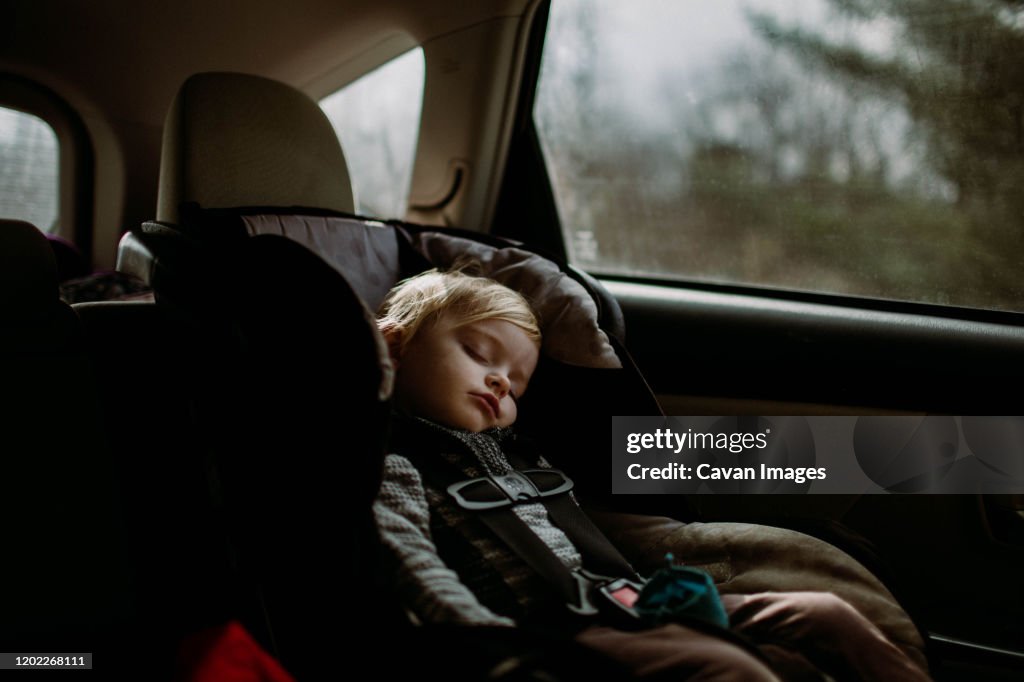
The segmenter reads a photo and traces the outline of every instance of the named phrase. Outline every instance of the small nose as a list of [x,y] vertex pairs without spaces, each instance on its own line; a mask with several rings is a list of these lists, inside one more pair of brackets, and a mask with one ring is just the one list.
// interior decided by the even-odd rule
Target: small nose
[[510,382],[503,372],[491,372],[488,376],[487,381],[489,389],[490,387],[499,397],[503,397],[510,391]]

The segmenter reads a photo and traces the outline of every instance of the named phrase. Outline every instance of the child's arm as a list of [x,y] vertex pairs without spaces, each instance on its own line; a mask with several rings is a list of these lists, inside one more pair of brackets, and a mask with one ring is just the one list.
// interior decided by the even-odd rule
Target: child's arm
[[373,506],[374,513],[383,546],[398,562],[397,588],[422,622],[513,626],[515,621],[494,613],[480,603],[476,597],[442,561],[430,536],[429,521],[429,509],[420,474],[406,458],[393,454],[385,457],[382,485]]

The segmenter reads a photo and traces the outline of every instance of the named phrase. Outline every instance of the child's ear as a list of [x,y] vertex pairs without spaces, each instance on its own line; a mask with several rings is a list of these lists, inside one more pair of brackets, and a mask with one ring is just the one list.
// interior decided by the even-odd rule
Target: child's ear
[[402,336],[404,331],[399,327],[393,327],[386,330],[382,330],[382,334],[387,344],[389,355],[395,369],[398,369]]

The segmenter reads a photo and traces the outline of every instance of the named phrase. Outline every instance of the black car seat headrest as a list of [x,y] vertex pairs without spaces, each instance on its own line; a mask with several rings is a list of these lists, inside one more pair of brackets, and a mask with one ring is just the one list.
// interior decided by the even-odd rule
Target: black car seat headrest
[[37,315],[42,311],[47,311],[57,305],[59,300],[57,267],[54,254],[45,236],[31,224],[16,220],[0,219],[0,309],[5,318],[21,319]]
[[165,122],[159,183],[157,220],[177,222],[180,203],[193,201],[207,207],[258,205],[303,205],[352,212],[354,203],[348,170],[338,138],[324,113],[312,99],[288,85],[253,75],[213,72],[193,75],[182,85],[172,103]]
[[[392,227],[376,221],[323,215],[271,213],[242,213],[235,221],[229,212],[199,211],[194,214],[186,209],[186,215],[202,215],[211,217],[199,227],[200,237],[215,239],[218,234],[229,240],[259,235],[278,235],[301,244],[319,256],[343,275],[370,311],[376,311],[393,285],[404,276],[400,260],[398,234]],[[221,215],[228,220],[220,220]]]

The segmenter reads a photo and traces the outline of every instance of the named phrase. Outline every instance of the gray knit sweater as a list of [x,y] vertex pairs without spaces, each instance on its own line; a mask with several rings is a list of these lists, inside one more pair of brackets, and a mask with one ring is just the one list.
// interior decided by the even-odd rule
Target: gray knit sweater
[[[390,454],[385,458],[382,484],[373,507],[377,525],[385,551],[394,564],[395,587],[401,600],[418,620],[425,623],[453,623],[487,625],[515,625],[512,615],[528,613],[547,597],[546,583],[471,514],[458,507],[444,491],[425,484],[419,472],[407,458],[399,454]],[[502,433],[495,431],[476,434],[448,429],[424,420],[418,420],[420,427],[442,432],[450,446],[438,455],[459,466],[468,478],[509,473],[512,469],[499,443]],[[563,532],[552,524],[543,505],[534,503],[515,506],[515,512],[555,553],[571,569],[581,566],[581,556]],[[442,558],[435,540],[435,534],[456,531],[474,551],[452,550]],[[502,613],[495,612],[499,591],[512,596],[520,608]],[[540,466],[550,467],[541,457]]]

